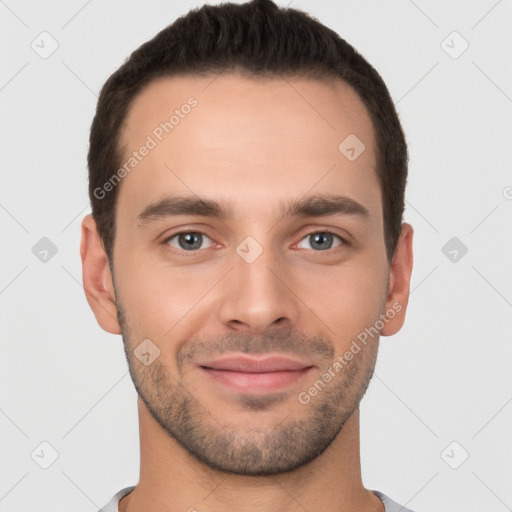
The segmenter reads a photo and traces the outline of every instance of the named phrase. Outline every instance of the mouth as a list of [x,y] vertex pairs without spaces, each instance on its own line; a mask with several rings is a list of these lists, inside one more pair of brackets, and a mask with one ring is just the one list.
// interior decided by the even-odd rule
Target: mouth
[[209,378],[210,382],[229,388],[237,392],[259,394],[274,392],[293,385],[310,373],[314,365],[282,357],[269,357],[262,359],[258,359],[246,357],[234,357],[230,356],[213,361],[202,362],[198,366],[202,373]]

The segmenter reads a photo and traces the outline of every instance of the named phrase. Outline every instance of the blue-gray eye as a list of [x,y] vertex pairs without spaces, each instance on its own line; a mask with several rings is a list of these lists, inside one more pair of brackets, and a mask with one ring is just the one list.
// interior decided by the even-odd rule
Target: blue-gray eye
[[323,231],[319,232],[311,233],[304,238],[303,241],[305,240],[310,241],[311,247],[301,247],[308,249],[312,248],[312,249],[321,251],[331,249],[333,248],[333,239],[336,238],[341,241],[335,247],[342,245],[345,241],[340,237],[332,233]]
[[[321,231],[307,234],[298,245],[300,248],[312,249],[316,251],[325,251],[342,245],[346,242],[341,237],[333,233],[326,231]],[[178,233],[168,238],[166,243],[175,248],[187,251],[189,252],[201,249],[205,241],[213,242],[209,237],[202,233],[198,232],[181,232],[183,233]],[[308,241],[310,243],[310,247],[301,247],[300,246],[304,241]],[[339,243],[335,245],[332,244],[337,237]]]
[[[196,232],[185,232],[181,233],[178,233],[168,239],[167,243],[173,247],[184,250],[188,251],[192,251],[200,249],[205,239],[211,241],[207,236],[202,233]],[[177,239],[178,247],[173,243],[174,239]]]

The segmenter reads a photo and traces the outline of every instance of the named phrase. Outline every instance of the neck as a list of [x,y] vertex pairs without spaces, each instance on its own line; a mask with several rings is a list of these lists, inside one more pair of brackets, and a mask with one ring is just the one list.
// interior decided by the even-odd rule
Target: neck
[[138,402],[141,456],[139,482],[135,489],[119,502],[119,512],[140,512],[146,510],[158,510],[162,512],[188,511],[209,512],[221,510],[236,510],[240,512],[266,512],[273,509],[282,512],[302,512],[306,510],[321,510],[325,512],[346,512],[356,510],[384,512],[384,505],[372,492],[364,488],[361,480],[359,434],[359,408],[355,409],[334,441],[324,452],[309,463],[289,473],[267,476],[243,476],[230,473],[221,473],[210,468],[195,459],[160,427],[139,398]]

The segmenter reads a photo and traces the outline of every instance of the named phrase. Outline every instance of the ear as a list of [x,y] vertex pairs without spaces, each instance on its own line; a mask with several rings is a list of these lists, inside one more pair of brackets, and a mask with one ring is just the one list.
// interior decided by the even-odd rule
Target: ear
[[87,300],[94,314],[99,325],[106,331],[113,334],[122,334],[117,316],[116,300],[112,277],[107,256],[93,216],[88,215],[82,220],[81,231],[81,242],[80,251],[82,262],[82,272],[83,284]]
[[403,222],[400,234],[390,268],[388,291],[385,311],[387,314],[388,320],[381,331],[381,335],[388,336],[395,334],[401,329],[405,320],[405,315],[407,307],[410,290],[410,282],[413,264],[413,229],[411,225]]

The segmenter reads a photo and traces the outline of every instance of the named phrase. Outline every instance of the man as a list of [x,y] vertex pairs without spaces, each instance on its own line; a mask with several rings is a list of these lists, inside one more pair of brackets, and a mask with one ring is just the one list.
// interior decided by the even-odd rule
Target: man
[[379,74],[341,37],[302,12],[279,8],[269,0],[256,0],[240,5],[205,6],[181,18],[136,50],[103,86],[91,130],[89,164],[92,215],[83,219],[81,250],[84,286],[89,303],[102,329],[122,336],[130,372],[138,394],[141,460],[139,483],[118,492],[102,511],[140,512],[209,511],[407,511],[381,492],[367,489],[362,485],[359,448],[359,404],[373,375],[380,335],[394,335],[404,323],[412,266],[412,227],[402,221],[407,170],[407,146],[393,103]]

